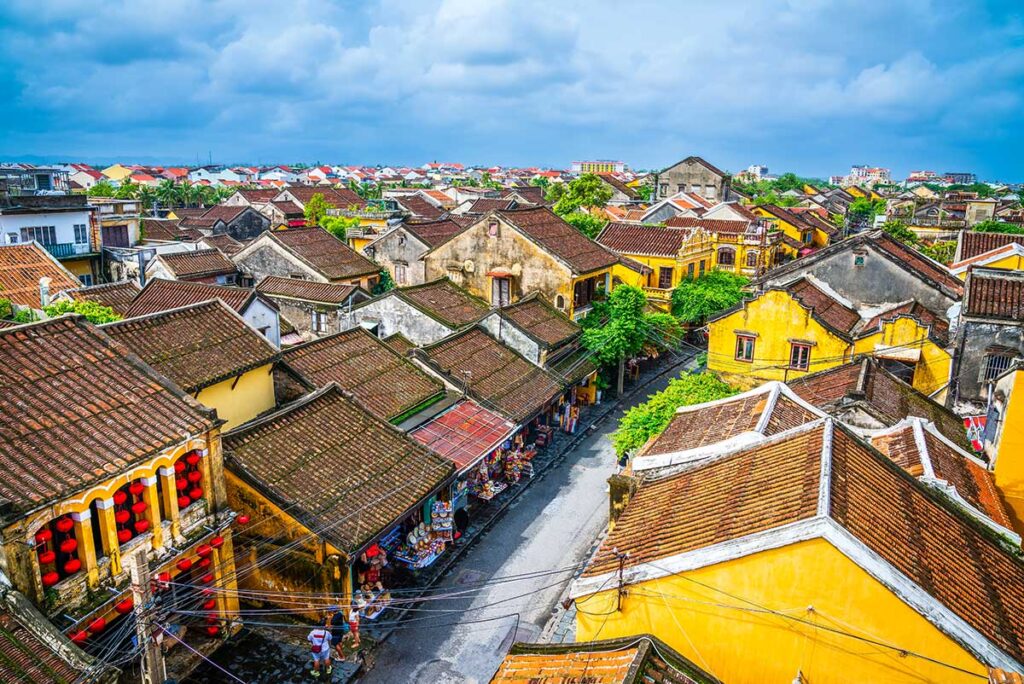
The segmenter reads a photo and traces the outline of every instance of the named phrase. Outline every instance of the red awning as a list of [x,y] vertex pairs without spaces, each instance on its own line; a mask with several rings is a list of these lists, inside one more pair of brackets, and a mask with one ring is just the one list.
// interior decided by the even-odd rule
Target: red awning
[[467,399],[460,402],[444,413],[410,433],[413,438],[454,463],[460,471],[472,465],[492,451],[513,432],[515,427],[511,422]]

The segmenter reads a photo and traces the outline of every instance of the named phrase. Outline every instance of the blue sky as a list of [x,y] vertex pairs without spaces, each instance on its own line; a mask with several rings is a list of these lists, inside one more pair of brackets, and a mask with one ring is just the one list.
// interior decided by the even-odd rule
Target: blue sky
[[734,172],[754,162],[815,176],[844,172],[854,163],[885,165],[901,175],[912,169],[971,170],[991,180],[1024,181],[1024,3],[939,0],[768,0],[605,2],[601,0],[374,0],[335,3],[279,0],[159,1],[4,0],[0,13],[0,158],[191,162],[211,156],[215,162],[421,163],[433,160],[563,167],[576,158],[621,158],[637,168],[664,166],[692,153]]

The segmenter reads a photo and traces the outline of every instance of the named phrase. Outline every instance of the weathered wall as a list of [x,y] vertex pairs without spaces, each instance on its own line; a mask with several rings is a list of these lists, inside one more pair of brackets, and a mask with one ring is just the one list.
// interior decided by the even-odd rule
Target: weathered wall
[[265,276],[272,275],[289,278],[299,276],[305,279],[320,282],[326,282],[326,280],[297,260],[266,244],[262,244],[244,255],[240,253],[233,260],[240,271],[253,278],[255,283],[259,283]]
[[658,198],[664,198],[681,191],[694,192],[706,198],[720,200],[724,199],[724,189],[723,178],[719,176],[702,165],[693,161],[684,161],[661,172],[658,178],[659,185]]
[[[426,281],[426,267],[421,258],[427,251],[427,246],[422,243],[403,229],[399,228],[383,236],[372,243],[364,250],[368,256],[390,272],[397,285],[402,286],[422,284]],[[406,278],[404,282],[399,281],[395,273],[395,264],[405,265]]]
[[[311,339],[338,332],[340,321],[339,317],[340,307],[333,305],[322,304],[280,297],[270,297],[280,308],[280,315],[286,320],[306,339]],[[326,332],[320,333],[314,333],[312,329],[312,315],[315,310],[327,315]]]
[[539,344],[527,335],[517,326],[502,317],[498,312],[494,311],[479,322],[485,328],[496,338],[502,341],[506,346],[510,347],[535,364],[541,365],[542,357],[542,350]]
[[411,306],[396,295],[392,294],[368,302],[347,312],[341,312],[339,318],[341,330],[347,330],[360,326],[364,321],[368,324],[379,324],[379,335],[382,339],[398,332],[417,346],[431,344],[451,334],[455,331]]
[[974,405],[977,412],[983,413],[987,402],[987,389],[984,381],[985,357],[991,348],[996,347],[1017,350],[1018,356],[1024,356],[1024,326],[979,321],[963,320],[958,331],[957,362],[955,373],[956,392],[954,398],[957,405]]
[[214,234],[227,234],[239,241],[247,241],[270,229],[270,219],[250,207],[229,223],[222,228],[218,227],[214,229]]

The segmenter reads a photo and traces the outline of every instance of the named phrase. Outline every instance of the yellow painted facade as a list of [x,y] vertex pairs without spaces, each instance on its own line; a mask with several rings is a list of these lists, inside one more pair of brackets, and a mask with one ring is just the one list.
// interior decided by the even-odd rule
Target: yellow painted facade
[[995,446],[995,452],[987,454],[994,459],[994,474],[997,487],[1011,511],[1015,530],[1019,533],[1024,529],[1024,428],[1024,369],[1018,369],[1000,378],[997,385],[997,394],[1002,396],[1004,405],[999,428],[999,438]]
[[[842,684],[857,682],[967,684],[985,680],[987,667],[825,540],[812,539],[663,578],[625,586],[620,610],[616,610],[617,587],[577,599],[577,641],[605,639],[652,633],[721,680],[733,684],[791,683],[802,672],[803,681],[818,684]],[[913,656],[838,633],[843,632],[900,648]],[[916,656],[924,656],[946,664],[941,665]],[[757,608],[770,608],[775,614]]]
[[103,169],[101,172],[104,176],[113,181],[120,182],[131,175],[133,171],[118,163]]
[[202,389],[194,397],[201,403],[210,408],[216,409],[219,418],[226,420],[223,430],[229,430],[252,419],[275,406],[275,395],[271,363],[244,373],[241,377],[231,378]]
[[[822,230],[815,227],[807,231],[788,221],[777,217],[762,207],[756,206],[751,208],[756,215],[768,221],[780,232],[807,247],[819,248],[827,246],[830,241],[830,236]],[[782,250],[791,257],[797,256],[797,250],[782,242]]]
[[61,265],[76,276],[88,275],[92,275],[92,267],[91,260],[87,258],[83,259],[67,260],[61,260]]
[[[978,265],[987,268],[1015,271],[1024,270],[1024,257],[1011,252],[1007,255],[1003,257],[983,264],[979,263]],[[954,271],[954,274],[960,279],[965,281],[967,276],[967,269],[960,271]]]
[[855,354],[873,354],[878,358],[906,359],[909,364],[916,357],[912,385],[922,393],[930,395],[944,388],[948,384],[952,363],[952,355],[928,337],[928,330],[914,319],[907,317],[900,317],[893,321],[884,323],[881,331],[855,340]]

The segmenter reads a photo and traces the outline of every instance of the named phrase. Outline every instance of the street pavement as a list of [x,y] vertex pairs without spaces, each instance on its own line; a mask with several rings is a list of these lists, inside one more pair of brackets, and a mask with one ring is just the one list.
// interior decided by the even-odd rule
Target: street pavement
[[[615,470],[615,456],[608,438],[622,413],[622,407],[605,419],[572,451],[533,482],[482,537],[464,555],[449,574],[431,589],[428,600],[373,653],[372,668],[359,680],[361,684],[394,684],[405,682],[448,684],[488,683],[512,641],[536,641],[557,609],[558,602],[574,574],[564,568],[577,567],[588,557],[608,520],[607,479]],[[648,394],[663,388],[678,371],[658,379],[630,397],[627,407],[644,401]]]

